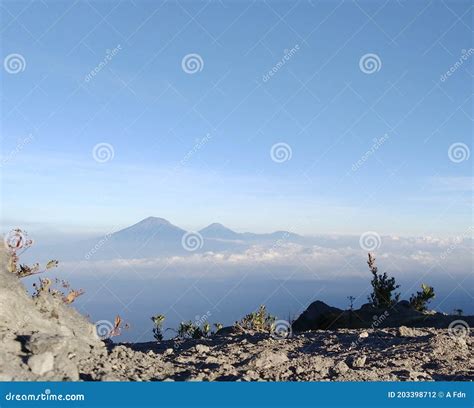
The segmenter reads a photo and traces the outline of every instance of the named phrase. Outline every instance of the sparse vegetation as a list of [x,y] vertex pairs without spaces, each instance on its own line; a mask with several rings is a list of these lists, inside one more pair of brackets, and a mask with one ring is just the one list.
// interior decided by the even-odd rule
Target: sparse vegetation
[[[4,240],[5,246],[9,255],[8,266],[9,272],[14,273],[17,277],[22,278],[42,273],[58,266],[58,260],[50,260],[43,269],[39,263],[28,265],[19,263],[20,256],[33,245],[33,240],[29,238],[27,232],[18,228],[10,231],[6,236]],[[78,297],[85,293],[83,289],[76,290],[71,288],[67,281],[58,279],[40,278],[38,283],[33,284],[34,293],[32,297],[38,297],[43,293],[47,293],[57,298],[61,299],[64,303],[69,304],[73,303]]]
[[396,283],[395,278],[388,276],[386,272],[379,274],[378,269],[375,263],[375,256],[368,252],[368,259],[367,263],[372,274],[373,275],[371,283],[373,290],[368,299],[371,301],[374,307],[384,308],[388,308],[398,302],[400,295],[399,293],[392,293],[401,286]]
[[429,301],[435,297],[434,288],[425,284],[422,284],[422,290],[411,296],[409,301],[411,306],[416,310],[423,312],[427,310],[427,305]]
[[109,338],[119,336],[121,333],[122,329],[128,329],[130,324],[126,323],[123,328],[122,325],[122,320],[120,316],[118,315],[117,315],[114,320],[114,325],[112,329],[109,333],[108,336]]
[[211,333],[210,332],[210,326],[208,323],[204,323],[201,327],[190,321],[187,322],[181,322],[177,330],[177,339],[186,339],[188,338],[197,339],[208,337]]
[[348,296],[347,298],[349,301],[349,310],[352,311],[353,311],[354,302],[356,298],[353,296]]
[[265,305],[261,305],[258,310],[247,315],[239,321],[235,323],[235,327],[240,330],[245,331],[250,330],[260,332],[272,332],[276,318],[273,316],[268,314]]
[[[61,299],[64,303],[69,304],[73,303],[77,298],[85,293],[83,289],[75,290],[70,288],[70,284],[66,281],[57,279],[53,280],[46,278],[40,278],[38,284],[34,283],[33,286],[34,290],[33,297],[39,297],[43,293],[48,293],[54,297]],[[52,286],[56,284],[56,287]],[[63,291],[64,288],[67,291]]]
[[19,264],[19,257],[33,245],[33,240],[29,238],[27,232],[17,228],[9,232],[4,239],[5,247],[9,255],[8,266],[8,270],[12,273],[16,274],[19,278],[22,278],[41,273],[47,270],[58,266],[58,260],[50,260],[43,269],[37,262],[33,265]]
[[153,320],[154,325],[153,332],[154,338],[158,341],[162,341],[163,339],[163,323],[165,319],[165,315],[158,315],[151,317],[152,322]]

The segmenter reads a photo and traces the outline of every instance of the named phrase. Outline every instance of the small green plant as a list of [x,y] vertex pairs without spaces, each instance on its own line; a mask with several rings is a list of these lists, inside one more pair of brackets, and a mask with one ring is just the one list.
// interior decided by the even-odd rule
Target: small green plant
[[215,333],[216,333],[223,328],[223,324],[219,323],[214,323]]
[[379,274],[378,269],[375,263],[375,257],[370,253],[368,253],[368,259],[367,263],[373,276],[371,282],[373,290],[368,299],[371,301],[374,307],[388,308],[398,302],[400,295],[399,293],[392,293],[401,286],[397,284],[394,277],[388,277],[387,273]]
[[158,315],[151,317],[152,322],[153,320],[154,325],[153,332],[154,338],[158,341],[162,341],[163,339],[163,323],[165,319],[165,315]]
[[409,301],[411,306],[416,310],[421,312],[426,311],[428,302],[435,297],[434,288],[422,283],[422,291],[419,291],[411,296]]
[[181,322],[176,331],[178,339],[199,339],[207,337],[211,334],[210,327],[209,323],[204,323],[202,327],[197,325],[191,321]]
[[265,305],[261,305],[258,310],[247,315],[238,322],[235,323],[235,327],[243,331],[250,330],[260,332],[272,332],[276,318],[268,314]]

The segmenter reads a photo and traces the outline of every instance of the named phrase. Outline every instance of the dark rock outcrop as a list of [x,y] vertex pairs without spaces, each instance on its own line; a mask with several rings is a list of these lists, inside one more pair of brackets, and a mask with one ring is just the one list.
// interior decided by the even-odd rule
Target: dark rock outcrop
[[400,326],[413,327],[420,327],[447,328],[451,322],[461,319],[471,327],[474,327],[474,316],[455,316],[431,311],[427,312],[420,312],[410,307],[409,302],[405,301],[400,301],[390,308],[376,308],[369,304],[364,304],[360,309],[354,310],[344,310],[332,307],[321,301],[315,301],[303,312],[293,324],[292,327],[295,332],[299,332],[313,330],[339,329],[344,328],[348,329],[400,327]]

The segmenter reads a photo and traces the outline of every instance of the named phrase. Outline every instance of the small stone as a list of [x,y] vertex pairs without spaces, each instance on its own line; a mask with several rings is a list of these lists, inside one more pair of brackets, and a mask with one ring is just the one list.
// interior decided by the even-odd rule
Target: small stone
[[210,351],[210,347],[202,344],[199,344],[195,346],[196,352],[202,354],[206,353]]
[[33,373],[38,375],[42,375],[49,371],[53,370],[54,366],[54,355],[50,352],[46,352],[41,354],[31,356],[28,360],[28,365]]
[[352,360],[352,364],[351,364],[353,368],[362,368],[365,364],[367,357],[364,355],[356,357]]
[[418,333],[415,329],[404,326],[400,326],[398,329],[397,335],[401,337],[415,337],[419,334]]
[[366,331],[364,331],[359,334],[359,338],[367,338],[369,337],[369,333]]
[[259,378],[258,374],[254,371],[252,370],[248,370],[243,377],[244,380],[247,381],[251,381],[255,380]]
[[350,369],[348,365],[343,361],[338,362],[340,363],[335,364],[337,365],[333,368],[333,372],[336,374],[342,374],[346,373]]
[[297,366],[295,370],[295,373],[298,375],[302,374],[306,371],[300,366]]
[[165,350],[163,354],[166,356],[170,355],[174,353],[174,350],[171,348],[169,348]]

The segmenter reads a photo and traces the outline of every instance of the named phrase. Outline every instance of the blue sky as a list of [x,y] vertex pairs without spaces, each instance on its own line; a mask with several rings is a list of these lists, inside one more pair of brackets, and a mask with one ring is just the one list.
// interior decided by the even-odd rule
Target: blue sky
[[[163,217],[184,228],[196,229],[212,222],[221,222],[237,230],[265,231],[288,229],[305,234],[378,232],[412,235],[457,234],[472,225],[472,4],[468,1],[238,1],[194,2],[118,1],[1,1],[2,113],[2,224],[41,231],[62,230],[82,232],[108,231],[128,225],[150,215]],[[93,154],[94,146],[107,142],[114,155],[101,164]],[[272,145],[285,142],[289,160],[280,163],[271,158]],[[184,72],[183,59],[190,54],[197,54],[198,72]],[[8,66],[12,53],[21,55],[19,72]],[[457,147],[462,159],[453,161],[448,153]],[[373,53],[374,66],[362,64]]]

